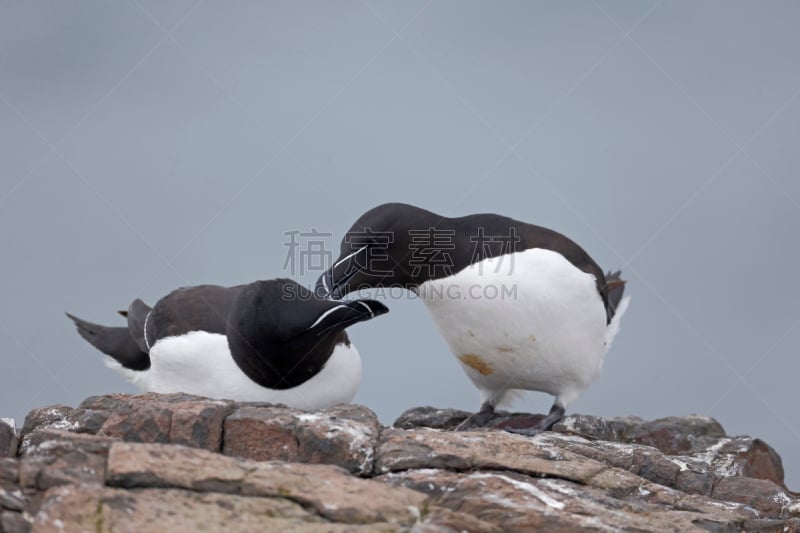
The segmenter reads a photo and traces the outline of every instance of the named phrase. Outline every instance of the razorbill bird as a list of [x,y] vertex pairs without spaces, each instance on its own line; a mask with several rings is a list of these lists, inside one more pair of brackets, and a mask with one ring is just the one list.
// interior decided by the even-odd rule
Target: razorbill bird
[[620,327],[620,321],[630,299],[623,298],[624,284],[619,272],[606,274],[579,245],[558,232],[495,214],[478,214],[450,219],[408,204],[390,203],[373,208],[358,219],[343,238],[339,260],[317,280],[317,295],[337,299],[360,288],[400,286],[416,293],[424,301],[440,331],[465,372],[481,393],[482,407],[462,425],[461,429],[485,425],[493,419],[495,406],[508,401],[513,390],[543,391],[556,397],[549,414],[533,427],[511,430],[528,435],[548,429],[563,417],[566,407],[578,397],[598,375],[604,357]]
[[107,363],[144,391],[177,392],[242,401],[262,401],[313,410],[352,400],[361,380],[361,360],[344,329],[352,324],[370,319],[389,311],[384,304],[371,300],[337,302],[318,298],[310,290],[288,279],[276,279],[229,287],[208,285],[180,288],[159,300],[153,308],[136,298],[122,315],[127,317],[127,327],[111,327],[94,324],[68,314],[82,337],[109,357]]

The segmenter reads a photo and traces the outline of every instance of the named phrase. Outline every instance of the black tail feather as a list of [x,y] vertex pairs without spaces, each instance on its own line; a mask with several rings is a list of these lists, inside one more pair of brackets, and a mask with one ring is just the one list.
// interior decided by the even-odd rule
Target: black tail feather
[[621,279],[621,270],[616,270],[618,271],[606,273],[606,282],[609,310],[609,319],[613,316],[623,296],[625,287],[626,281]]
[[148,354],[139,349],[138,345],[132,337],[127,327],[109,327],[96,324],[83,320],[70,314],[66,313],[76,326],[78,333],[87,341],[100,351],[112,357],[124,367],[131,370],[142,371],[150,368],[150,359]]

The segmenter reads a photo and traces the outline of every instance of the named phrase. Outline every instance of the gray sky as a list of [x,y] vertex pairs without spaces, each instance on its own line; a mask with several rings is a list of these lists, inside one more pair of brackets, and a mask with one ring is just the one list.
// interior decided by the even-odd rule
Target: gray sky
[[[91,2],[0,2],[0,338],[4,368],[0,380],[0,415],[22,419],[29,408],[54,403],[75,404],[88,395],[134,389],[102,364],[100,354],[78,337],[63,310],[100,323],[122,323],[116,312],[138,296],[152,303],[177,286],[204,283],[232,284],[292,274],[285,270],[287,230],[331,232],[333,245],[361,212],[385,201],[406,201],[447,215],[496,212],[557,229],[581,243],[605,269],[623,268],[633,302],[599,380],[570,411],[608,416],[635,414],[646,418],[701,413],[717,417],[729,433],[762,436],[783,455],[790,487],[800,488],[800,420],[796,397],[800,335],[800,238],[800,95],[799,2],[473,2],[413,1],[293,2],[99,1]],[[476,409],[479,397],[437,333],[421,301],[387,301],[392,313],[349,330],[364,359],[364,380],[356,400],[373,408],[387,424],[405,408],[427,404]],[[533,393],[515,408],[543,412],[550,407],[551,397]],[[318,272],[293,276],[311,284]]]

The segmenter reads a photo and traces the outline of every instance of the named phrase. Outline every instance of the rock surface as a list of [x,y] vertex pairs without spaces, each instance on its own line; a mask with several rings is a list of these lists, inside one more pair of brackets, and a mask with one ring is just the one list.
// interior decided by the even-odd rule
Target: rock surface
[[0,457],[4,457],[13,455],[16,453],[17,443],[17,438],[15,424],[13,419],[3,418],[0,421]]
[[[751,531],[800,532],[800,498],[785,487],[780,456],[760,439],[727,436],[715,420],[702,416],[673,417],[648,422],[634,417],[607,419],[578,415],[568,416],[551,431],[529,438],[496,429],[451,432],[469,413],[447,409],[419,408],[405,412],[392,428],[382,427],[369,408],[344,404],[314,414],[266,404],[238,404],[182,395],[112,395],[88,398],[79,407],[54,406],[31,411],[20,433],[0,430],[0,451],[12,456],[0,459],[0,532],[51,531],[331,531],[487,532],[544,530],[551,531]],[[494,420],[496,428],[528,424],[540,415],[507,413]]]
[[228,416],[224,424],[225,442],[222,450],[224,454],[258,460],[278,460],[339,465],[352,473],[367,475],[372,472],[375,451],[380,425],[375,414],[364,407],[351,405],[340,405],[315,413],[307,413],[279,406],[244,405]]

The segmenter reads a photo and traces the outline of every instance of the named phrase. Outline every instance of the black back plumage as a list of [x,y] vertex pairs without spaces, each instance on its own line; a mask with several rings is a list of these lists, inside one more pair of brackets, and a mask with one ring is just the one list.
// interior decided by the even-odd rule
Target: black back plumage
[[[553,230],[495,214],[476,214],[453,218],[445,217],[418,207],[401,203],[388,203],[376,207],[363,214],[350,228],[342,241],[340,258],[345,258],[363,246],[378,246],[382,235],[391,235],[391,244],[386,250],[386,257],[376,259],[375,255],[368,259],[370,269],[385,272],[393,272],[391,276],[360,275],[347,271],[355,261],[343,261],[321,276],[317,286],[318,294],[331,294],[338,297],[363,287],[397,285],[412,289],[428,280],[446,277],[484,259],[534,248],[547,249],[558,253],[580,270],[594,276],[598,291],[605,305],[608,323],[624,291],[624,283],[616,272],[612,285],[616,289],[613,301],[609,298],[610,286],[604,272],[582,247],[567,237]],[[450,261],[441,263],[433,267],[417,269],[407,267],[419,246],[413,242],[412,231],[421,236],[427,231],[433,236],[428,244],[430,258],[434,253],[446,254]],[[338,291],[331,287],[331,280],[346,280],[347,287]],[[436,234],[443,238],[437,243]]]
[[154,345],[159,339],[186,334],[192,331],[205,331],[210,333],[225,334],[228,326],[228,318],[234,301],[245,285],[226,287],[209,284],[178,288],[159,300],[153,309],[153,313],[147,321],[147,339],[150,346]]

